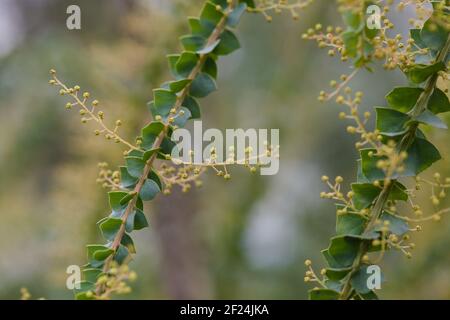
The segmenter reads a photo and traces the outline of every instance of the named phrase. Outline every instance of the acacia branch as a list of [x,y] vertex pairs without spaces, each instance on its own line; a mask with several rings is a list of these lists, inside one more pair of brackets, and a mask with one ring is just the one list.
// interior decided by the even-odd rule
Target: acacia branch
[[[374,225],[381,215],[391,192],[393,184],[389,177],[387,177],[383,188],[375,203],[371,213],[371,218],[365,229],[365,232],[371,231]],[[357,271],[361,265],[363,256],[367,253],[369,246],[367,242],[362,242],[357,255],[351,268],[351,270],[347,276],[342,290],[340,296],[342,300],[350,299],[352,295],[352,291],[351,280],[353,276]],[[435,89],[439,75],[436,73],[428,80],[425,88],[411,112],[412,116],[417,116],[426,110],[428,102]],[[398,154],[408,149],[414,138],[419,125],[415,122],[410,128],[404,139],[402,140],[398,149]],[[445,61],[450,49],[450,36],[449,34],[445,45],[438,55],[435,63],[443,62]]]
[[[139,179],[133,191],[134,195],[133,199],[130,200],[121,219],[122,223],[119,230],[116,235],[110,248],[115,252],[119,247],[125,232],[125,226],[128,217],[135,208],[139,193],[140,193],[144,184],[147,179],[149,174],[152,170],[154,162],[158,153],[154,153],[147,161],[144,167],[142,176]],[[190,73],[187,79],[191,81],[179,94],[174,104],[173,108],[177,110],[182,106],[182,104],[189,92],[192,82],[201,71],[208,55],[206,54],[201,54],[196,65]],[[209,37],[205,46],[207,47],[217,41],[224,30],[226,25],[228,15],[226,12]],[[152,149],[158,149],[164,140],[170,127],[170,124],[167,119],[163,129],[153,144]],[[105,273],[109,270],[114,254],[112,254],[106,259],[103,269]],[[100,296],[104,289],[104,284],[97,284],[96,291],[97,296]],[[233,10],[234,6],[234,2],[228,6],[228,11]]]

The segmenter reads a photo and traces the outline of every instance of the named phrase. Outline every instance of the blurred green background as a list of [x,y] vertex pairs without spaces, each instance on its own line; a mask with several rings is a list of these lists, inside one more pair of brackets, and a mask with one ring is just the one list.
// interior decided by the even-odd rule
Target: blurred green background
[[[242,169],[233,169],[234,178],[228,183],[210,173],[205,177],[204,188],[186,194],[176,193],[168,198],[161,196],[145,209],[151,227],[136,233],[137,254],[131,266],[139,275],[131,294],[121,298],[148,299],[305,299],[310,286],[303,283],[305,258],[311,258],[318,269],[324,264],[319,251],[328,246],[328,240],[334,233],[335,214],[333,203],[319,199],[321,175],[343,175],[347,182],[354,180],[356,155],[353,139],[345,133],[346,122],[336,120],[340,109],[334,103],[318,104],[317,95],[330,81],[349,71],[348,66],[318,50],[315,44],[301,40],[301,33],[319,21],[324,25],[341,23],[334,1],[319,1],[301,13],[300,21],[293,21],[289,14],[276,15],[270,25],[259,15],[245,15],[237,33],[243,49],[219,61],[218,92],[201,101],[204,126],[219,128],[281,128],[281,169],[278,175],[261,177]],[[101,239],[95,222],[108,213],[107,194],[96,182],[98,161],[107,161],[114,167],[122,164],[122,147],[93,136],[91,125],[82,126],[76,111],[64,111],[65,102],[48,83],[50,67],[57,69],[60,77],[70,85],[78,84],[93,94],[105,106],[106,120],[123,119],[123,134],[132,139],[150,119],[146,106],[154,88],[170,78],[165,55],[181,50],[177,38],[188,30],[186,17],[199,13],[202,0],[0,0],[0,299],[19,299],[21,287],[27,287],[34,298],[71,299],[73,294],[65,288],[67,265],[85,263],[85,245]],[[426,298],[450,299],[450,218],[437,223],[426,224],[423,232],[412,237],[418,245],[411,262],[397,253],[389,253],[383,265],[387,282],[379,295],[386,299]],[[384,105],[384,95],[394,86],[405,84],[405,78],[398,72],[386,72],[377,66],[375,74],[361,73],[354,81],[354,88],[365,91],[365,106]],[[427,132],[446,158],[435,167],[449,176],[450,134],[446,131]],[[69,31],[66,27],[66,7],[77,3],[82,9],[82,31]]]

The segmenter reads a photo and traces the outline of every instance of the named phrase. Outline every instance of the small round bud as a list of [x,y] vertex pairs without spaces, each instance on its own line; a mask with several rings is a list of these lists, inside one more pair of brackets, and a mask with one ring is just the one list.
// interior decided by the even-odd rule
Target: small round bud
[[137,275],[136,272],[132,271],[130,272],[128,277],[130,281],[135,281],[137,279]]

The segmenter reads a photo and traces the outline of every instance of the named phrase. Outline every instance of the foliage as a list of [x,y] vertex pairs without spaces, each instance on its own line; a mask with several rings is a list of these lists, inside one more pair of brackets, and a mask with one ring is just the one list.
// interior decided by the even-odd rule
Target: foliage
[[[439,174],[435,173],[435,181],[428,181],[418,176],[442,157],[420,128],[424,126],[446,129],[446,125],[436,114],[450,111],[450,103],[445,93],[437,87],[438,79],[448,80],[447,66],[450,44],[447,6],[442,2],[433,4],[433,13],[421,28],[412,29],[406,47],[401,41],[401,35],[389,38],[387,31],[395,27],[386,17],[389,6],[384,7],[383,21],[384,27],[380,30],[370,30],[365,27],[364,14],[371,1],[341,1],[343,17],[348,29],[329,27],[329,34],[320,33],[321,26],[309,30],[302,38],[316,40],[320,47],[332,46],[340,53],[343,61],[353,58],[355,70],[350,76],[343,75],[341,85],[334,80],[331,85],[336,89],[330,95],[322,91],[318,100],[325,101],[336,96],[336,102],[349,107],[350,113],[341,112],[340,118],[353,120],[357,125],[347,127],[348,133],[361,135],[355,146],[359,152],[357,181],[351,185],[351,190],[345,196],[341,190],[343,178],[337,177],[334,183],[330,183],[329,178],[325,176],[321,179],[330,187],[330,192],[323,192],[320,197],[338,200],[337,209],[336,235],[331,239],[329,247],[321,252],[329,266],[316,275],[312,268],[310,260],[306,261],[308,269],[304,280],[316,282],[321,286],[310,291],[310,299],[377,299],[376,293],[367,287],[367,267],[380,262],[386,251],[397,249],[410,258],[415,244],[410,242],[408,232],[421,230],[420,224],[412,228],[410,224],[432,219],[438,222],[449,209],[439,209],[440,198],[444,198],[449,187],[450,178],[443,180]],[[384,67],[388,69],[401,68],[411,86],[394,88],[386,97],[388,107],[376,107],[376,124],[374,132],[365,127],[371,114],[366,112],[362,118],[357,110],[361,102],[362,93],[358,92],[353,96],[349,87],[344,88],[361,67],[371,70],[370,63],[377,59],[385,59]],[[437,210],[432,214],[424,217],[419,205],[414,204],[415,193],[424,183],[432,186],[431,199]],[[415,177],[415,189],[409,189],[401,183],[407,182],[407,177]],[[409,217],[402,202],[408,203],[415,217]],[[329,55],[334,56],[336,50],[331,48]],[[422,9],[423,2],[416,7]],[[339,95],[342,89],[346,95]]]
[[[365,15],[368,5],[384,3],[383,1],[351,0],[337,0],[346,27],[326,27],[319,24],[304,33],[303,38],[316,41],[320,48],[327,48],[330,56],[340,55],[342,61],[351,60],[354,70],[350,75],[342,75],[339,83],[333,79],[330,84],[334,91],[330,93],[322,91],[319,96],[320,102],[335,99],[337,103],[349,107],[350,113],[341,112],[340,118],[354,121],[357,125],[346,127],[349,134],[358,134],[359,138],[355,145],[360,155],[358,162],[357,179],[347,194],[342,191],[343,178],[337,176],[333,184],[326,175],[321,178],[331,190],[322,193],[320,197],[337,200],[336,236],[331,238],[329,247],[322,252],[328,265],[317,276],[308,259],[305,282],[317,282],[321,286],[310,291],[310,299],[376,299],[376,293],[366,287],[367,266],[380,262],[386,251],[397,248],[409,258],[415,245],[409,241],[409,232],[421,230],[420,225],[411,228],[410,224],[432,219],[438,221],[449,209],[440,209],[440,198],[445,198],[450,181],[436,173],[432,182],[417,176],[441,158],[439,151],[426,137],[420,127],[427,126],[443,129],[447,126],[437,115],[450,110],[450,104],[446,93],[438,87],[438,78],[448,80],[447,66],[449,46],[448,4],[434,2],[432,15],[423,23],[413,20],[410,37],[405,43],[401,35],[390,36],[390,32],[395,26],[387,17],[392,1],[386,1],[381,17],[384,26],[379,30],[366,27]],[[131,254],[136,252],[131,233],[149,226],[144,213],[144,201],[151,201],[161,192],[168,195],[175,184],[187,192],[193,184],[200,185],[199,176],[209,167],[214,169],[218,176],[230,179],[226,165],[240,163],[234,159],[229,163],[216,163],[214,149],[207,165],[195,164],[193,160],[176,168],[163,163],[159,170],[155,166],[157,160],[168,161],[173,147],[170,137],[175,129],[184,126],[188,120],[199,118],[201,113],[197,99],[207,96],[216,89],[217,63],[218,56],[231,54],[241,46],[232,30],[237,24],[245,11],[262,13],[268,22],[273,21],[270,12],[290,11],[294,19],[298,18],[297,10],[307,7],[312,1],[212,0],[206,2],[198,18],[189,18],[191,33],[180,38],[184,52],[168,56],[169,66],[174,78],[153,91],[153,99],[147,106],[154,120],[144,127],[134,143],[127,142],[118,132],[123,122],[117,119],[112,130],[105,124],[103,111],[98,111],[99,103],[96,99],[90,102],[90,92],[80,93],[80,86],[69,87],[59,80],[53,69],[50,83],[61,88],[60,95],[69,95],[73,101],[67,103],[66,109],[79,106],[82,124],[94,120],[100,127],[95,134],[125,145],[128,149],[125,153],[125,165],[112,172],[105,163],[100,164],[99,182],[111,190],[108,195],[112,213],[97,223],[106,243],[88,245],[88,263],[84,268],[85,278],[75,296],[80,299],[108,299],[113,292],[127,293],[128,268],[122,277],[117,275],[131,259]],[[366,126],[371,115],[368,111],[361,117],[358,110],[363,95],[360,91],[355,93],[347,86],[359,70],[373,71],[373,63],[381,60],[388,71],[398,68],[406,75],[410,85],[393,89],[386,97],[388,107],[376,107],[376,128],[371,132]],[[437,210],[432,215],[423,216],[420,206],[414,203],[415,194],[424,183],[432,187],[431,199]],[[402,1],[397,9],[413,4],[421,15],[427,12],[428,1]],[[400,203],[409,204],[415,216],[411,217],[399,212],[405,210]],[[415,177],[415,190],[406,187],[407,177]],[[266,152],[272,152],[272,145]]]
[[238,23],[247,6],[254,6],[253,1],[212,0],[205,3],[198,18],[193,17],[189,19],[191,33],[180,38],[184,51],[179,54],[168,55],[169,66],[174,79],[153,90],[153,100],[148,103],[148,109],[154,120],[144,127],[134,143],[126,141],[118,132],[122,124],[122,120],[116,120],[114,129],[110,129],[104,122],[105,115],[102,110],[97,111],[101,102],[93,99],[88,106],[91,96],[89,92],[81,92],[80,86],[69,87],[59,80],[54,69],[50,71],[52,78],[49,83],[60,88],[60,94],[69,96],[73,101],[66,104],[68,111],[78,105],[82,124],[93,120],[101,128],[94,131],[95,135],[123,144],[129,149],[124,152],[126,164],[117,171],[107,170],[107,164],[101,162],[98,182],[102,183],[104,187],[113,189],[109,193],[109,203],[112,211],[110,215],[100,220],[97,224],[106,243],[87,245],[88,262],[83,268],[84,278],[75,294],[77,299],[105,299],[115,292],[123,293],[128,290],[116,290],[112,281],[104,281],[105,277],[114,276],[112,264],[126,265],[136,251],[131,235],[132,231],[147,227],[148,223],[144,211],[144,202],[152,200],[162,191],[168,195],[173,185],[180,185],[183,191],[188,191],[193,183],[200,185],[199,176],[208,168],[214,169],[218,175],[228,180],[231,176],[226,167],[231,164],[243,164],[255,173],[256,167],[250,165],[248,160],[252,157],[258,158],[272,151],[273,146],[268,146],[264,154],[255,155],[248,148],[244,159],[236,159],[233,151],[226,162],[216,162],[215,149],[211,149],[211,157],[203,164],[194,163],[192,152],[190,162],[180,164],[178,169],[162,164],[160,171],[155,168],[155,160],[171,160],[171,154],[174,144],[170,139],[174,130],[185,125],[188,120],[199,118],[201,113],[197,98],[202,98],[216,90],[217,62],[218,57],[231,54],[241,46],[232,30]]

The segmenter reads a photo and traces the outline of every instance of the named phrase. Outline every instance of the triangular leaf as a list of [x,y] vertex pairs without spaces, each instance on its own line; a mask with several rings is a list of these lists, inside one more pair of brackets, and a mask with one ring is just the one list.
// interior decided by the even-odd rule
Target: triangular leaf
[[397,87],[392,90],[386,97],[389,106],[401,112],[405,113],[410,111],[416,104],[418,99],[423,92],[423,88],[405,87]]
[[220,55],[226,55],[230,54],[241,47],[239,41],[235,35],[230,30],[226,30],[221,34],[220,38],[220,42],[214,51],[215,54]]
[[408,129],[406,125],[410,118],[407,114],[401,112],[393,109],[387,108],[383,108],[379,107],[375,109],[377,114],[376,121],[376,127],[382,135],[391,136],[396,136],[405,133]]
[[160,191],[158,184],[154,181],[150,179],[146,179],[141,189],[140,194],[141,197],[143,201],[149,201],[155,198],[155,197]]
[[435,114],[443,113],[446,112],[450,111],[450,102],[448,96],[441,90],[437,88],[436,87],[428,103],[428,109]]
[[205,73],[200,73],[194,80],[191,85],[190,94],[194,97],[200,97],[198,98],[204,97],[208,95],[212,92],[216,90],[217,88],[216,84],[213,78],[209,75]]
[[430,125],[430,126],[441,129],[448,129],[447,125],[437,116],[429,110],[426,110],[423,112],[418,116],[414,118],[414,120],[424,124]]

